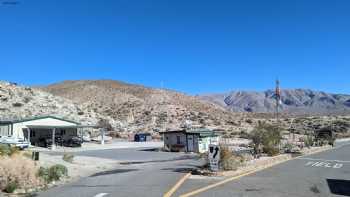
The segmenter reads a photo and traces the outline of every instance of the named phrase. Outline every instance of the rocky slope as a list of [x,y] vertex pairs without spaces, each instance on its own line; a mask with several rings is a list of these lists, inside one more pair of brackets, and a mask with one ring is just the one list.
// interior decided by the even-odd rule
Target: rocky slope
[[[41,89],[58,96],[64,97],[82,105],[85,110],[91,111],[114,118],[122,123],[121,127],[114,129],[124,131],[160,131],[171,128],[178,128],[187,124],[217,128],[223,128],[229,130],[235,130],[240,123],[241,114],[232,113],[216,105],[201,101],[195,97],[186,95],[178,92],[162,89],[157,89],[110,80],[85,80],[81,81],[63,81],[65,82],[50,85]],[[248,126],[242,121],[243,126]]]
[[11,82],[0,81],[0,120],[6,120],[19,119],[31,117],[35,116],[52,115],[80,122],[84,124],[97,124],[100,119],[106,119],[116,126],[120,124],[108,116],[104,116],[94,112],[83,109],[80,105],[69,100],[61,97],[55,96],[49,93],[28,87],[21,86]]
[[[335,114],[339,115],[350,114],[350,95],[325,93],[321,91],[316,91],[305,89],[292,89],[288,90],[282,90],[281,94],[282,102],[281,111],[286,114],[307,115],[326,115]],[[268,90],[263,92],[243,91],[234,91],[229,93],[219,94],[211,94],[199,96],[199,98],[206,101],[236,112],[255,112],[270,113],[275,111],[275,95],[273,90]]]

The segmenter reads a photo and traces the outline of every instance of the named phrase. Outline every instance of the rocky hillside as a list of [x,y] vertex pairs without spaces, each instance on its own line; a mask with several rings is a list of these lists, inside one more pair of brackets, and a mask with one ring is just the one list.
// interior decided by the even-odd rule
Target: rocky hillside
[[[292,89],[290,90],[282,90],[281,94],[282,98],[282,112],[288,114],[305,115],[324,115],[337,114],[339,115],[350,114],[350,95],[336,94],[327,93],[320,91],[316,91],[305,89]],[[263,92],[243,91],[235,91],[225,94],[215,94],[198,96],[201,99],[210,102],[235,112],[255,112],[270,113],[275,111],[275,96],[273,90],[268,90]]]
[[83,109],[80,105],[69,100],[61,97],[55,96],[49,93],[28,87],[20,86],[14,83],[0,81],[0,120],[6,120],[27,118],[29,117],[47,115],[54,115],[59,117],[66,118],[71,120],[78,121],[84,124],[97,124],[100,119],[107,119],[115,126],[119,125],[119,123],[111,118],[107,116],[103,116],[97,113]]
[[161,131],[170,128],[178,128],[187,124],[228,129],[237,129],[238,122],[242,115],[237,113],[232,113],[219,106],[205,102],[200,101],[198,98],[173,91],[162,89],[157,89],[110,80],[85,80],[81,81],[63,81],[65,82],[50,85],[41,89],[58,96],[64,97],[82,105],[85,110],[94,112],[111,117],[118,121],[122,122],[122,126],[115,130],[128,131]]

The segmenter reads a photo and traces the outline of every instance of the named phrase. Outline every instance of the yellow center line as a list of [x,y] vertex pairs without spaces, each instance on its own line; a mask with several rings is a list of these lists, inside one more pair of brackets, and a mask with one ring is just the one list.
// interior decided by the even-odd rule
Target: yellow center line
[[171,197],[175,192],[185,181],[187,179],[191,176],[191,173],[188,173],[182,177],[168,192],[163,195],[163,197]]
[[191,192],[180,195],[180,197],[189,197],[200,193],[216,187],[224,184],[229,182],[240,178],[257,172],[271,167],[284,162],[288,161],[289,160],[285,160],[283,161],[277,162],[271,165],[265,166],[267,167],[260,168],[244,173],[243,174],[231,177],[219,182],[209,185],[206,186],[202,188],[195,190]]

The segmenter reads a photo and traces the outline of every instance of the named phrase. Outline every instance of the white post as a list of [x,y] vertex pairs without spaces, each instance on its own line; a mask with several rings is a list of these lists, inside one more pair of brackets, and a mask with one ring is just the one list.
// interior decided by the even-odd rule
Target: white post
[[104,143],[104,128],[101,128],[101,145],[104,145],[105,141]]
[[31,142],[30,141],[30,131],[31,133],[30,128],[27,128],[27,130],[28,134],[27,139],[30,145]]
[[52,145],[51,150],[55,150],[55,128],[53,128],[52,131]]

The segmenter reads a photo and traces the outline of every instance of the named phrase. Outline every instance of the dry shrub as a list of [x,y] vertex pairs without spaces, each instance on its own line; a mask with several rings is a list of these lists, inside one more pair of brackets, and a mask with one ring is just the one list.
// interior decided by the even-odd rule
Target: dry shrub
[[121,136],[119,132],[115,131],[111,131],[111,133],[110,131],[108,135],[113,138],[121,138]]
[[233,154],[231,150],[228,147],[222,146],[219,148],[221,149],[220,156],[220,165],[223,170],[237,170],[237,169],[242,163],[244,159],[241,157]]
[[10,183],[16,183],[16,184],[18,188],[27,189],[32,188],[38,186],[42,184],[42,181],[37,176],[38,166],[35,165],[34,161],[31,160],[20,155],[17,154],[10,157],[4,156],[5,157],[0,157],[0,190],[3,190],[7,188]]
[[64,161],[71,163],[73,163],[74,155],[70,153],[65,153],[62,158]]

